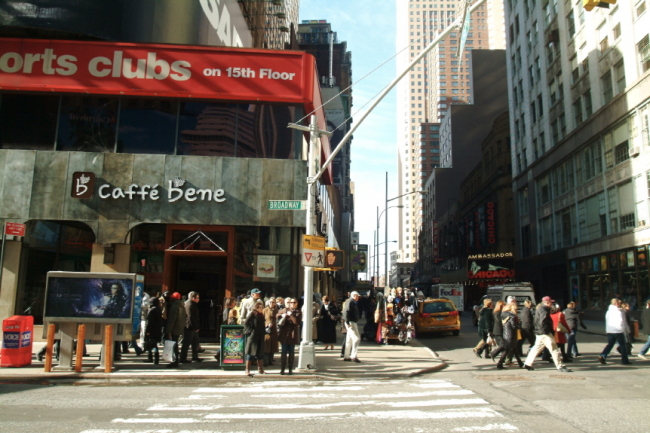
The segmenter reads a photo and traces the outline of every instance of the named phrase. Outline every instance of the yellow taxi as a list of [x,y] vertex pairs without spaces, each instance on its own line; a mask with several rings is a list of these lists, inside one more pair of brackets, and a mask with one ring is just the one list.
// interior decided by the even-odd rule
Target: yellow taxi
[[437,333],[450,332],[455,336],[459,335],[461,326],[459,313],[451,300],[447,299],[427,299],[419,303],[417,312],[414,316],[415,320],[416,336],[420,336],[424,333]]

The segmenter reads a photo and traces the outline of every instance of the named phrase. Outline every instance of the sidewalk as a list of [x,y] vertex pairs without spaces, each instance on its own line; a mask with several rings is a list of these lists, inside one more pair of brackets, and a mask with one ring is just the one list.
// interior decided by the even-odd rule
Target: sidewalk
[[[166,368],[167,362],[156,365],[144,362],[147,358],[146,354],[136,356],[132,348],[130,354],[122,354],[122,360],[115,362],[113,373],[107,373],[98,369],[100,344],[87,344],[87,350],[90,356],[83,358],[83,369],[80,374],[73,371],[53,371],[49,373],[44,372],[44,363],[37,360],[36,355],[44,343],[34,343],[32,365],[18,368],[0,368],[0,383],[17,382],[77,382],[87,380],[97,380],[111,382],[135,381],[133,380],[180,382],[191,380],[211,380],[240,378],[247,380],[269,378],[274,380],[283,379],[366,379],[401,379],[444,369],[447,365],[430,350],[417,340],[412,340],[408,346],[396,345],[381,346],[370,342],[362,342],[358,355],[362,363],[344,362],[340,356],[340,338],[337,349],[324,351],[321,345],[316,346],[316,370],[301,372],[294,370],[293,375],[280,376],[279,353],[274,365],[266,368],[267,375],[255,374],[253,379],[244,376],[243,370],[222,370],[214,357],[218,344],[201,344],[205,352],[200,355],[205,360],[200,363],[181,364],[178,369]],[[294,363],[298,364],[298,346]],[[53,359],[53,368],[57,365]]]

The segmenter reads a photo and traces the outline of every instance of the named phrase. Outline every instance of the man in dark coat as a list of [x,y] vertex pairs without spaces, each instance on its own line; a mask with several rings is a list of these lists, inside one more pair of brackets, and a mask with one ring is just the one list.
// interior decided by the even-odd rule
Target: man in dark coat
[[550,307],[556,302],[547,295],[537,307],[534,319],[535,332],[536,338],[535,343],[529,351],[524,365],[527,370],[535,370],[532,366],[535,359],[545,346],[551,353],[552,358],[558,370],[562,372],[571,372],[563,363],[557,344],[556,344],[552,318],[550,316]]
[[[198,362],[203,361],[199,357],[199,337],[198,335],[200,327],[200,311],[198,307],[198,303],[200,299],[199,293],[193,291],[188,294],[188,300],[185,302],[184,307],[186,314],[185,326],[183,336],[180,363],[188,363],[193,361]],[[192,348],[192,361],[188,360],[187,357],[190,345]]]
[[167,315],[167,319],[165,327],[165,331],[167,339],[175,341],[174,348],[175,361],[168,365],[169,368],[173,368],[178,367],[179,356],[178,341],[181,335],[183,335],[186,321],[186,313],[183,302],[182,302],[180,293],[174,292],[171,296],[172,303],[168,308]]

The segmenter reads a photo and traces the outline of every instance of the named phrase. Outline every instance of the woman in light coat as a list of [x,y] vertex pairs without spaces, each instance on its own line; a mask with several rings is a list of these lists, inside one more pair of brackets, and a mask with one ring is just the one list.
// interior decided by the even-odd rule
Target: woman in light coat
[[266,329],[270,329],[271,332],[265,334],[264,343],[264,356],[266,365],[272,365],[274,362],[274,354],[278,352],[278,340],[277,317],[278,309],[276,305],[276,300],[272,297],[267,301],[267,305],[263,312],[264,316]]

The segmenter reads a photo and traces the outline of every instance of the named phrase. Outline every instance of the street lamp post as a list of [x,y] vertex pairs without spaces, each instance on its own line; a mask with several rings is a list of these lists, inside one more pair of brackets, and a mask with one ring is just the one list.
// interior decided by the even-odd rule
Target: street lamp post
[[[403,208],[405,206],[401,205],[388,207],[388,202],[392,201],[405,196],[416,193],[424,194],[428,192],[427,190],[417,191],[415,190],[401,195],[390,199],[387,198],[388,184],[388,173],[386,173],[386,195],[385,208],[384,212],[389,209],[393,207]],[[386,243],[385,250],[385,263],[387,278],[388,280],[388,255],[387,253],[388,243]],[[387,240],[388,215],[386,213],[385,234]],[[378,223],[378,230],[379,228],[379,221]]]
[[[378,212],[377,221],[377,232],[379,234],[381,216],[386,213],[386,228],[387,226],[387,219],[388,217],[387,210],[391,208],[403,208],[402,204],[395,206],[387,207],[379,214],[379,207],[377,207],[377,214]],[[387,227],[385,233],[385,242],[381,243],[386,245],[385,253],[387,254],[387,246],[389,242],[386,240],[388,239],[387,232]],[[378,278],[379,278],[379,262],[377,259],[377,264],[376,266]],[[388,269],[386,266],[385,270],[386,276],[386,283],[388,279]],[[378,252],[380,244],[378,244],[377,247],[377,256]],[[377,244],[379,239],[379,235],[377,234]],[[390,242],[396,242],[395,240]],[[376,283],[379,284],[379,282]],[[387,264],[387,259],[386,262]]]

